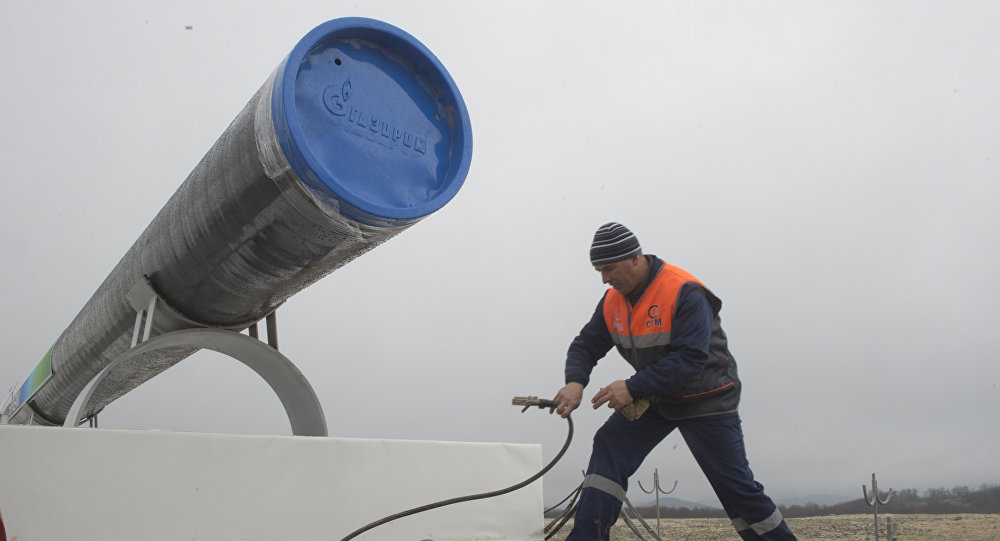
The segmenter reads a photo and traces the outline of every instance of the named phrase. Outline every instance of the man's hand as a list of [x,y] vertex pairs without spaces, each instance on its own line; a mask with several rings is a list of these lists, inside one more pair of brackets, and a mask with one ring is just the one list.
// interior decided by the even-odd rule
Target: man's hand
[[570,413],[578,407],[582,401],[583,389],[583,385],[576,382],[572,382],[567,384],[557,392],[553,400],[558,404],[556,408],[550,409],[550,414],[554,411],[558,412],[562,418],[567,418]]
[[633,398],[629,392],[624,380],[616,380],[607,386],[600,389],[592,399],[593,408],[596,409],[606,403],[608,407],[618,411],[633,402]]

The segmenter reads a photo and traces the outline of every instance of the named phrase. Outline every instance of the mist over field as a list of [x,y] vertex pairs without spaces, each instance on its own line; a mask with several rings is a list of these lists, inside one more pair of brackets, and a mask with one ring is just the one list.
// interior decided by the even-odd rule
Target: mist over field
[[[0,147],[7,191],[0,200],[4,357],[0,367],[0,392],[20,385],[184,179],[301,37],[326,20],[353,15],[383,20],[413,35],[440,59],[464,95],[474,135],[473,162],[464,186],[446,207],[289,299],[278,311],[281,350],[314,386],[332,437],[540,444],[546,462],[563,445],[567,427],[557,416],[511,407],[513,395],[553,396],[562,385],[566,348],[593,311],[605,288],[588,261],[594,229],[614,219],[634,230],[645,251],[691,271],[723,300],[722,320],[743,381],[741,413],[750,467],[775,501],[789,505],[854,500],[876,472],[881,487],[919,490],[1000,483],[995,450],[1000,447],[1000,249],[1000,4],[984,2],[599,2],[319,1],[82,3],[61,1],[0,3],[0,101],[6,104]],[[277,397],[257,375],[228,358],[201,352],[108,406],[100,416],[100,427],[289,435],[289,422]],[[643,503],[655,469],[681,501],[718,505],[679,433],[671,435],[651,453],[629,486],[628,497]],[[567,455],[544,479],[545,502],[552,505],[576,487],[589,458],[591,438],[609,412],[582,408],[573,414],[577,433]],[[584,398],[632,372],[614,351],[597,365]]]

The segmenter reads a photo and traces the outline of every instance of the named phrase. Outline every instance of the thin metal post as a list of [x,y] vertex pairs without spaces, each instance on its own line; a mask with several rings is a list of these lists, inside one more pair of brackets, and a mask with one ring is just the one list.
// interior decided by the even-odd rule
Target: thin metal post
[[273,312],[266,316],[266,324],[268,339],[268,344],[276,350],[278,350],[277,325],[276,322],[276,312]]
[[145,314],[145,310],[138,310],[135,321],[131,343],[131,347],[135,347],[138,343],[139,338],[142,326],[143,318]]
[[653,487],[651,490],[647,490],[641,485],[641,479],[638,483],[641,490],[648,494],[655,493],[656,495],[657,532],[657,536],[661,536],[660,529],[660,509],[659,494],[667,494],[671,493],[676,489],[677,481],[675,480],[673,487],[668,491],[663,491],[659,484],[658,469],[654,469],[653,483]]
[[154,315],[158,297],[154,296],[150,300],[146,312],[145,325],[142,342],[145,342],[149,340],[151,334]]
[[[879,498],[875,472],[872,475],[872,493],[870,499],[864,484],[862,485],[863,493],[866,503],[874,508],[874,517],[875,541],[879,541],[878,504],[886,505],[891,498],[892,493],[892,489],[889,489],[884,500]],[[891,539],[889,535],[887,531],[887,538]]]
[[886,517],[886,536],[888,541],[898,541],[898,522],[893,522],[891,517]]

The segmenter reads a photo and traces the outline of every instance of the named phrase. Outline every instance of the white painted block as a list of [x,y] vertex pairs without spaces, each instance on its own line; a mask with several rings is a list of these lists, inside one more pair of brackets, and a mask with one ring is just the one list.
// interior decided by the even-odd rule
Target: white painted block
[[[523,481],[542,468],[540,445],[267,436],[0,425],[0,507],[9,540],[26,541],[83,540],[216,540],[339,540],[355,530],[388,515],[449,498],[497,490]],[[360,541],[542,540],[542,480],[501,497],[451,505],[391,522],[355,538]]]

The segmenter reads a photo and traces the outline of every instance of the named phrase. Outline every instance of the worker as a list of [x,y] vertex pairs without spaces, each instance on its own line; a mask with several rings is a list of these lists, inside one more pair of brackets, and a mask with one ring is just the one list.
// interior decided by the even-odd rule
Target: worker
[[720,321],[721,300],[690,273],[651,255],[644,255],[637,237],[626,226],[613,222],[602,225],[595,233],[589,259],[604,283],[610,285],[591,318],[569,346],[565,367],[565,385],[555,394],[553,410],[565,418],[580,406],[593,367],[613,346],[637,371],[628,379],[614,381],[600,388],[590,401],[594,409],[606,405],[615,411],[596,433],[572,531],[566,541],[607,541],[622,508],[629,480],[656,445],[677,428],[714,490],[737,532],[745,540],[796,540],[779,511],[752,474],[746,456],[738,406],[742,387]]

